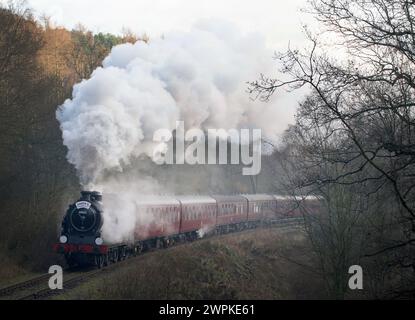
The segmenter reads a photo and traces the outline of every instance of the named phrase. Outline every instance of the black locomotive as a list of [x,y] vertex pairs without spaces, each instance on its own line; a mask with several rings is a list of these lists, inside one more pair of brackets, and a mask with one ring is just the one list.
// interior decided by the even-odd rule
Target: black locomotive
[[[84,249],[83,251],[95,251],[99,252],[99,248],[103,245],[103,241],[101,237],[101,229],[104,222],[102,204],[102,194],[98,192],[92,192],[82,191],[80,199],[69,207],[63,220],[62,225],[62,230],[60,240],[60,244],[69,244],[73,246],[82,245]],[[65,254],[66,260],[70,266],[77,264],[86,264],[95,263],[95,261],[89,261],[91,256],[82,253],[82,250],[78,252],[69,249]]]

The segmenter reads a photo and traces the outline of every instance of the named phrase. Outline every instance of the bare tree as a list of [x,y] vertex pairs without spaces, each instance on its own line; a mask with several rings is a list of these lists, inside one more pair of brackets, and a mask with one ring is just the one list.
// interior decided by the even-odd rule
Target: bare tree
[[[397,286],[390,293],[414,295],[415,252],[415,132],[414,128],[415,78],[415,10],[414,1],[402,0],[393,1],[381,0],[317,0],[311,2],[311,12],[325,28],[325,33],[315,36],[306,29],[311,45],[309,50],[300,51],[290,48],[285,52],[276,56],[282,65],[281,72],[285,75],[283,80],[261,76],[261,79],[250,84],[250,91],[255,97],[266,101],[281,88],[297,89],[306,86],[312,91],[301,105],[298,116],[296,137],[302,140],[300,150],[307,150],[309,156],[302,168],[304,175],[292,183],[296,187],[317,190],[330,185],[354,186],[370,199],[383,195],[377,200],[385,204],[385,200],[391,207],[385,207],[394,218],[394,222],[388,222],[395,227],[386,234],[380,231],[376,234],[382,234],[382,240],[368,243],[364,256],[368,257],[389,256],[388,264],[401,270],[399,279],[391,279]],[[334,166],[342,170],[322,171],[318,169],[327,165]],[[387,228],[384,223],[380,229]]]

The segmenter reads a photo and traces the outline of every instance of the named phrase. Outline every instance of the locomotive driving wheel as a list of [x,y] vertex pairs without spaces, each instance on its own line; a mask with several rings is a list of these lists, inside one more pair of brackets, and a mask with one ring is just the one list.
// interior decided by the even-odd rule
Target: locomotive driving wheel
[[102,269],[104,266],[104,257],[101,255],[96,255],[95,258],[95,265],[100,269]]

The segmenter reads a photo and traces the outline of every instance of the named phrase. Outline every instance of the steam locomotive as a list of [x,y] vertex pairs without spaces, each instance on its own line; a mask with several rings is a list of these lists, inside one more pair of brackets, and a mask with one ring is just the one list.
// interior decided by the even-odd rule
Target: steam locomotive
[[103,197],[101,193],[83,191],[79,200],[70,206],[62,222],[62,232],[58,243],[54,245],[54,251],[64,255],[69,266],[77,266],[93,265],[100,268],[154,248],[165,248],[180,242],[193,241],[208,234],[223,234],[296,219],[301,219],[304,212],[313,214],[318,212],[320,202],[318,198],[312,197],[291,197],[267,195],[212,196],[162,197],[145,198],[139,201],[137,210],[153,218],[145,223],[137,222],[132,240],[126,243],[108,244],[102,236],[102,228],[105,222],[103,216]]

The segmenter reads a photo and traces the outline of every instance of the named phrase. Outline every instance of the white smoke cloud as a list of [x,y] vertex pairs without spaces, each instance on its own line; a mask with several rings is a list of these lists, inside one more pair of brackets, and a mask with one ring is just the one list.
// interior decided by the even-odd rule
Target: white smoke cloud
[[177,121],[184,121],[187,128],[216,129],[262,128],[264,135],[273,137],[284,130],[292,118],[292,112],[274,102],[267,104],[251,100],[246,92],[247,82],[258,78],[259,73],[273,74],[273,52],[266,48],[264,39],[259,34],[242,34],[229,23],[214,21],[197,23],[191,32],[175,32],[167,35],[162,39],[153,39],[148,43],[125,44],[115,47],[104,61],[103,66],[94,71],[90,79],[82,81],[74,87],[72,99],[68,99],[56,112],[63,134],[63,141],[68,149],[67,160],[77,168],[82,186],[87,189],[97,188],[105,193],[116,193],[120,196],[117,201],[105,201],[104,195],[105,222],[103,232],[107,241],[114,242],[129,240],[138,221],[151,223],[151,217],[147,217],[137,210],[137,195],[144,192],[157,194],[161,191],[157,182],[134,172],[131,168],[140,163],[139,157],[143,155],[153,156],[153,134],[160,129],[174,130]]
[[143,202],[155,202],[156,199],[161,199],[161,197],[156,197],[151,194],[159,194],[162,187],[154,180],[150,177],[141,177],[138,179],[133,175],[119,178],[112,177],[106,180],[103,206],[104,212],[104,224],[102,230],[103,237],[107,243],[116,243],[127,242],[134,239],[134,234],[138,225],[140,225],[142,233],[146,233],[152,224],[157,224],[153,215],[147,212],[143,208]]
[[155,131],[162,128],[174,130],[177,120],[184,120],[187,128],[222,128],[226,129],[246,127],[262,128],[269,136],[283,131],[291,118],[291,114],[283,107],[251,101],[246,91],[246,82],[257,78],[260,73],[272,73],[272,52],[266,49],[264,39],[258,34],[242,35],[231,25],[224,22],[212,21],[198,23],[191,32],[177,32],[166,35],[163,39],[154,39],[148,44],[141,42],[121,45],[114,48],[101,67],[94,72],[89,80],[85,80],[75,86],[72,99],[67,100],[58,110],[57,117],[61,124],[64,143],[69,149],[68,160],[78,169],[82,185],[100,182],[107,171],[121,171],[140,155],[152,155],[153,147],[152,138]]

